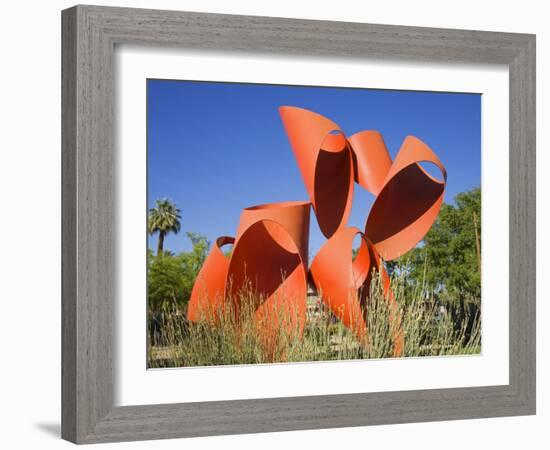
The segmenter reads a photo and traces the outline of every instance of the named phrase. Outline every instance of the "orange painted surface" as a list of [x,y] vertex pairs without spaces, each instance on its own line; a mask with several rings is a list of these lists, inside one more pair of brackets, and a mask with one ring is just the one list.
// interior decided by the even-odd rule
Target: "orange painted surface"
[[193,287],[188,305],[187,316],[190,321],[196,322],[207,319],[214,318],[223,311],[223,306],[225,302],[225,290],[228,270],[229,268],[229,260],[220,248],[224,245],[234,243],[234,238],[225,236],[217,239],[198,274]]
[[[340,319],[344,325],[353,330],[363,344],[368,345],[368,331],[365,319],[365,307],[366,299],[369,294],[373,270],[380,271],[386,300],[392,305],[391,314],[397,313],[397,305],[390,289],[390,280],[373,245],[361,231],[354,227],[348,227],[334,234],[319,251],[312,261],[311,271],[318,293],[336,317]],[[401,356],[403,348],[403,335],[400,324],[396,322],[394,337],[394,356]],[[356,235],[361,235],[361,242],[355,260],[352,260],[353,241]],[[398,320],[398,316],[389,318]]]
[[368,130],[356,133],[349,138],[349,142],[353,150],[355,166],[354,178],[357,183],[374,195],[378,195],[384,184],[385,179],[392,165],[392,161],[381,134],[378,131]]
[[[418,138],[408,135],[393,162],[381,134],[373,130],[360,131],[348,138],[337,124],[322,115],[301,108],[282,106],[279,112],[309,197],[309,201],[272,203],[245,208],[242,212],[235,239],[226,237],[218,239],[199,273],[189,302],[188,317],[193,322],[205,315],[211,320],[230,298],[236,311],[248,297],[254,298],[255,317],[269,342],[276,338],[277,327],[283,326],[303,332],[306,319],[306,300],[308,273],[328,308],[368,346],[368,332],[365,321],[365,306],[374,268],[382,274],[386,299],[392,306],[390,313],[395,316],[398,310],[382,260],[391,260],[403,255],[421,241],[436,219],[443,201],[447,175],[444,167],[433,151]],[[346,227],[352,204],[355,182],[374,195],[375,199],[366,221],[364,233],[358,229]],[[327,241],[314,258],[308,272],[308,250],[310,204],[314,210],[319,226]],[[403,355],[403,333],[399,323],[394,334],[394,356]],[[427,173],[420,163],[434,164],[442,174],[441,181]],[[362,238],[357,258],[352,262],[352,242],[358,233]],[[234,249],[230,259],[221,253],[220,246],[234,242]]]
[[[433,151],[419,139],[409,135],[404,141],[387,175],[368,216],[365,228],[365,233],[373,243],[380,255],[386,260],[392,260],[403,255],[421,241],[434,222],[439,212],[444,196],[447,175],[444,167]],[[427,173],[419,163],[421,162],[433,164],[441,171],[443,179],[437,180]]]
[[[279,327],[285,327],[288,333],[295,331],[301,336],[304,329],[306,318],[307,277],[310,206],[310,202],[283,202],[255,206],[244,209],[241,215],[236,238],[220,238],[216,242],[197,277],[191,296],[188,308],[188,318],[192,321],[211,320],[215,325],[218,313],[224,311],[224,306],[230,300],[237,319],[242,302],[253,301],[257,303],[246,305],[255,311],[254,316],[258,326],[262,329],[267,349],[271,349],[275,346]],[[229,258],[221,252],[220,246],[234,242],[233,252]]]
[[288,329],[295,328],[302,334],[305,325],[306,315],[307,273],[307,249],[309,234],[310,202],[284,202],[263,205],[247,208],[242,212],[235,245],[228,271],[228,285],[225,292],[232,300],[237,311],[241,302],[251,294],[258,303],[255,307],[257,320],[263,323],[265,327],[279,325],[283,325]]
[[280,114],[305,185],[315,212],[319,226],[325,237],[329,238],[338,230],[345,226],[351,210],[354,184],[353,179],[353,157],[346,139],[338,125],[321,115],[301,108],[283,106],[279,108]]

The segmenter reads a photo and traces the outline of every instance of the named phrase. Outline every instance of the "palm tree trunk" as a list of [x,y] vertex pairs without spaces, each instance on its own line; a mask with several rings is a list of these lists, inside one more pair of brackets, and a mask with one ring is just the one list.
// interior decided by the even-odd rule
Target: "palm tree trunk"
[[157,256],[161,255],[163,251],[163,246],[165,234],[164,231],[159,231],[158,245],[157,250]]

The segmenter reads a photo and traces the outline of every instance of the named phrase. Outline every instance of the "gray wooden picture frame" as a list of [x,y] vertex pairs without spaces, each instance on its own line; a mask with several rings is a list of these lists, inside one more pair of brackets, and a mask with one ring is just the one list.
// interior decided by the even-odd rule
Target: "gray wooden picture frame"
[[[62,12],[62,418],[62,438],[78,443],[85,443],[280,431],[535,414],[535,35],[259,17],[87,6],[76,6]],[[278,54],[326,55],[331,57],[380,58],[507,65],[509,69],[509,119],[510,171],[509,384],[496,386],[225,401],[115,407],[113,401],[113,327],[115,271],[114,254],[114,169],[113,56],[115,45],[125,43],[203,49],[250,51]]]

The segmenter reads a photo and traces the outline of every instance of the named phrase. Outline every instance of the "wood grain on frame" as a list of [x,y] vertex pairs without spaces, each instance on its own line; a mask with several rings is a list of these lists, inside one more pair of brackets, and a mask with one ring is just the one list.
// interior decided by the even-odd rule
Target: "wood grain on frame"
[[[86,443],[357,426],[396,423],[535,414],[535,39],[534,35],[397,26],[88,6],[77,6],[62,12],[62,210],[62,437],[73,442]],[[208,402],[114,407],[112,355],[115,270],[114,249],[115,183],[113,165],[115,158],[113,114],[113,54],[115,45],[124,43],[276,54],[322,55],[335,58],[383,58],[429,61],[507,64],[510,76],[510,384],[499,386]]]

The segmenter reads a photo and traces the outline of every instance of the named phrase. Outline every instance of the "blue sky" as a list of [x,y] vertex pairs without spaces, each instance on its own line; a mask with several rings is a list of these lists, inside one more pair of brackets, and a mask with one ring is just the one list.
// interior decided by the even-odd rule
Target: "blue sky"
[[[165,249],[177,252],[190,250],[191,246],[184,232],[191,231],[206,235],[212,243],[219,235],[234,235],[242,209],[252,205],[282,201],[309,199],[278,113],[278,107],[282,105],[297,106],[315,111],[335,121],[348,136],[361,130],[372,129],[381,132],[393,159],[406,135],[414,135],[426,142],[438,155],[448,172],[447,188],[445,201],[449,202],[458,193],[481,185],[481,94],[469,94],[339,88],[200,82],[169,80],[147,80],[148,209],[152,207],[157,198],[170,198],[181,210],[182,229],[178,235],[170,234],[165,241]],[[348,225],[363,229],[374,197],[356,184],[353,206]],[[310,253],[314,254],[325,241],[312,210],[310,234]],[[150,248],[156,248],[157,237],[153,236],[148,240]]]

